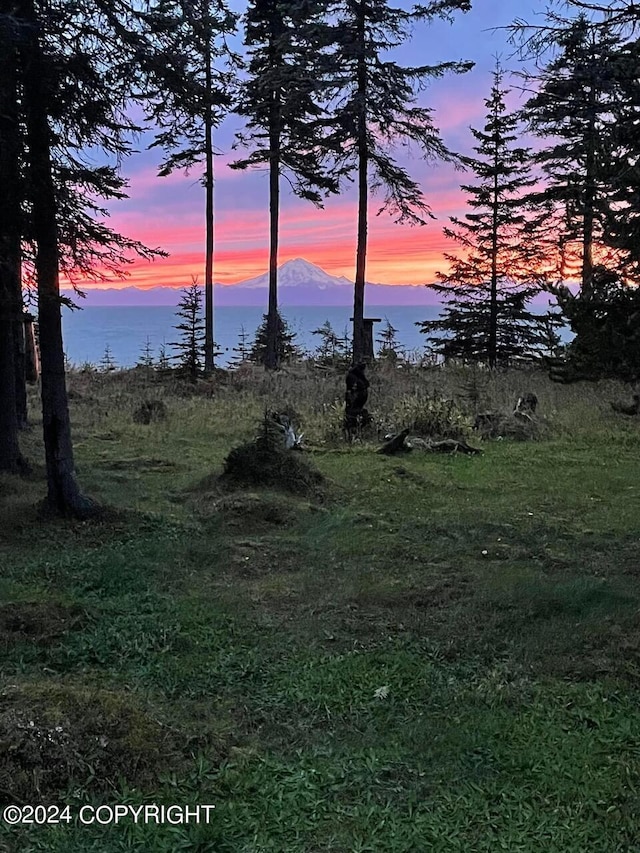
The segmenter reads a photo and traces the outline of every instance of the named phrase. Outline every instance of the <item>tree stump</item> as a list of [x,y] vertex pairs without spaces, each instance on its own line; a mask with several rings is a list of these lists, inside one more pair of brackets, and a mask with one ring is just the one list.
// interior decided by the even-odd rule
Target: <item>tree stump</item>
[[368,391],[370,384],[365,374],[366,365],[363,361],[352,367],[348,372],[346,378],[344,430],[350,441],[361,429],[371,423],[371,416],[366,408],[368,397]]

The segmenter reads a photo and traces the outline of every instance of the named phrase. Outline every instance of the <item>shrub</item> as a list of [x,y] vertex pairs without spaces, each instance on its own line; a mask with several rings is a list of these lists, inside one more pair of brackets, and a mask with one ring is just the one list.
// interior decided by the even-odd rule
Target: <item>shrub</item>
[[133,413],[133,422],[146,425],[152,422],[165,420],[167,415],[167,407],[163,401],[156,399],[154,400],[145,400]]
[[441,399],[435,392],[433,394],[404,396],[395,406],[391,414],[392,428],[397,431],[403,428],[409,428],[411,432],[417,435],[433,438],[460,438],[468,434],[471,427],[471,420],[452,399]]

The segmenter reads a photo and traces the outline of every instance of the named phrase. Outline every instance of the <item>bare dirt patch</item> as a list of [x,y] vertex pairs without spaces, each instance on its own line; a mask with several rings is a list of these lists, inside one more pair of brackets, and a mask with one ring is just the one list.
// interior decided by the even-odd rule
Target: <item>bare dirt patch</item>
[[34,602],[13,602],[0,605],[0,644],[12,644],[17,642],[28,641],[44,645],[49,644],[82,624],[85,614],[79,607],[50,601],[36,601]]
[[112,471],[139,471],[140,473],[161,472],[177,469],[179,465],[173,461],[159,458],[155,458],[135,457],[136,458],[110,459],[101,460],[93,464],[94,466],[100,468]]
[[136,704],[132,698],[115,692],[64,685],[27,685],[10,685],[0,692],[0,795],[5,801],[32,802],[54,799],[73,787],[89,792],[112,790],[124,779],[130,785],[143,788],[157,783],[159,774],[183,764],[186,741],[179,733],[158,721],[148,710]]

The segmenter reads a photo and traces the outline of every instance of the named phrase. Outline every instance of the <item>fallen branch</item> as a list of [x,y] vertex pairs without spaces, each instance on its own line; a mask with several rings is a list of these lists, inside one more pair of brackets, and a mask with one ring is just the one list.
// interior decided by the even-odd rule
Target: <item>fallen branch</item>
[[388,437],[388,441],[376,452],[386,455],[408,452],[415,448],[420,448],[427,452],[448,453],[463,453],[469,455],[476,455],[482,453],[481,449],[470,446],[465,441],[457,439],[446,439],[439,441],[432,441],[419,438],[414,438],[406,442],[411,429],[407,429],[394,436]]
[[413,448],[406,444],[406,439],[410,431],[411,430],[407,428],[398,434],[390,438],[377,452],[386,455],[392,455],[403,452],[408,452]]

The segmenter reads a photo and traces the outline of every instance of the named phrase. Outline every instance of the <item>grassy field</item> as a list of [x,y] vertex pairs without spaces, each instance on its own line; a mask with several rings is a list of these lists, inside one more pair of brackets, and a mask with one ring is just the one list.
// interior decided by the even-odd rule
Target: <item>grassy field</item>
[[[400,853],[510,851],[565,853],[640,851],[640,583],[638,575],[640,460],[640,422],[614,415],[607,402],[626,393],[612,383],[559,387],[540,374],[489,375],[417,370],[381,372],[373,377],[370,404],[383,430],[404,427],[408,417],[443,396],[459,401],[462,431],[473,408],[509,408],[519,391],[534,390],[540,399],[541,431],[536,441],[484,441],[482,456],[441,456],[420,450],[392,459],[375,454],[376,439],[348,446],[339,442],[342,377],[303,369],[271,377],[248,370],[191,388],[143,374],[72,375],[69,382],[79,478],[85,490],[108,508],[98,522],[75,523],[39,518],[37,504],[43,493],[42,453],[37,422],[23,444],[36,469],[28,480],[0,478],[0,798],[4,803],[68,803],[74,816],[87,803],[215,804],[209,824],[68,826],[0,828],[0,851],[97,851],[205,851],[213,853]],[[261,489],[224,490],[216,478],[230,449],[253,436],[265,405],[293,408],[310,448],[304,457],[326,477],[324,488],[306,496]],[[168,418],[144,426],[131,415],[143,399],[163,400]]]

